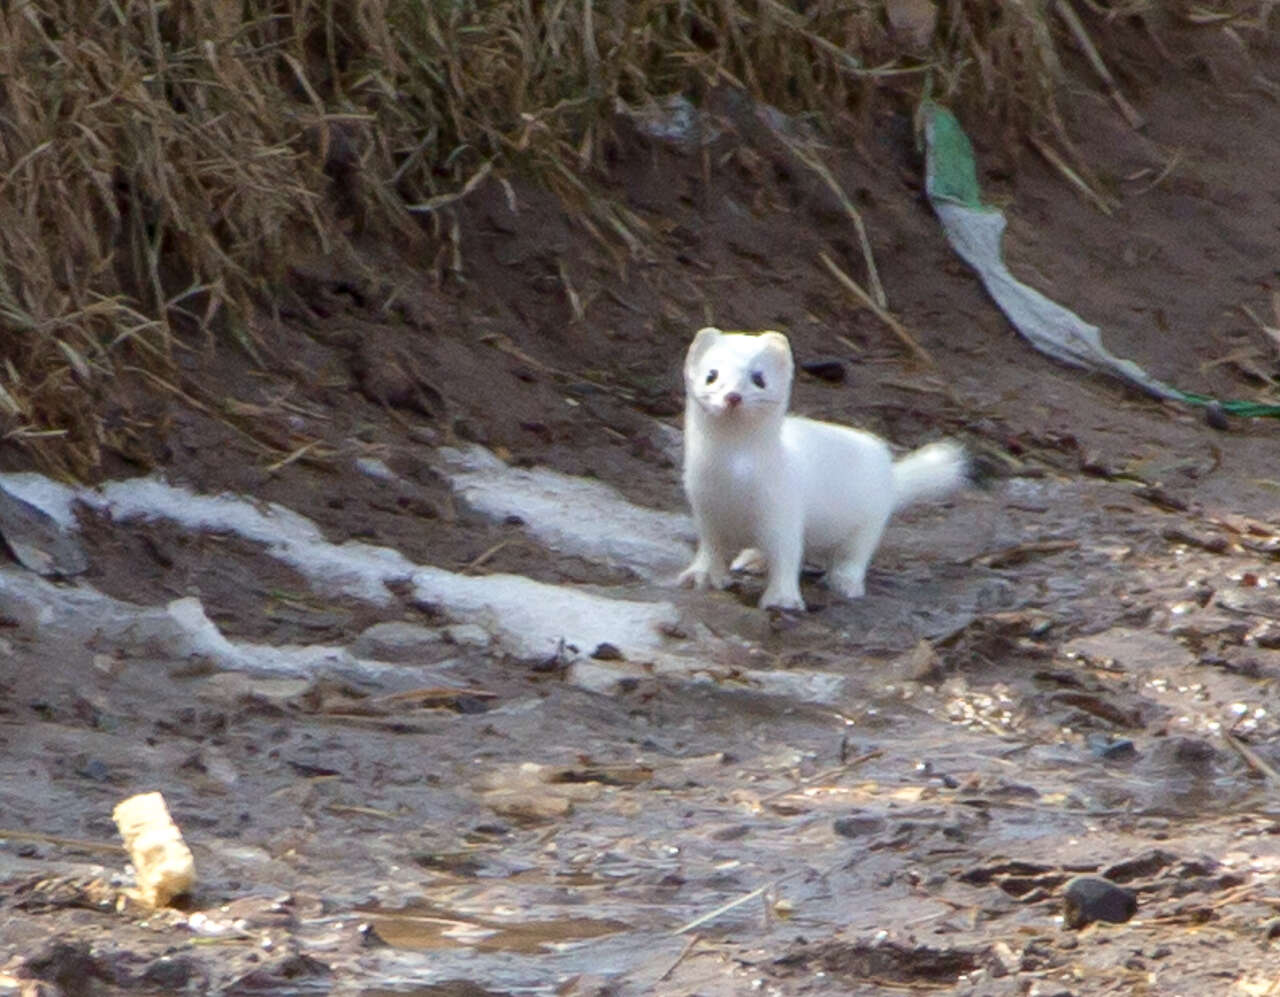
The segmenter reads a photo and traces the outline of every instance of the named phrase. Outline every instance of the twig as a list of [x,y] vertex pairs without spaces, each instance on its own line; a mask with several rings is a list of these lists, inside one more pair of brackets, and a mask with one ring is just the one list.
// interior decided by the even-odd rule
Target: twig
[[[713,910],[674,930],[672,934],[681,934],[691,930],[760,896],[779,885],[803,873],[816,871],[806,867],[793,870],[766,883],[756,889]],[[847,854],[815,873],[818,878],[824,878],[850,859]]]
[[853,222],[866,267],[874,307],[883,313],[887,308],[887,297],[879,278],[868,234],[860,212],[844,192],[826,165],[800,148],[786,136],[775,130],[775,134],[801,162],[818,175],[835,195]]
[[673,934],[682,934],[700,926],[742,905],[751,901],[784,882],[810,870],[801,867],[768,882],[744,895],[734,899],[707,913],[702,915],[674,930]]
[[574,287],[563,258],[557,258],[558,274],[568,301],[572,310],[575,320],[581,322],[585,316],[585,311],[581,297]]
[[92,852],[121,853],[125,851],[123,845],[57,836],[40,832],[6,829],[0,828],[0,839],[37,842]]
[[476,189],[489,176],[495,162],[491,159],[484,163],[458,190],[428,198],[425,202],[405,206],[406,211],[418,213],[431,213],[447,205],[464,198]]
[[877,304],[863,288],[850,276],[837,265],[825,251],[819,251],[819,258],[842,286],[861,304],[866,307],[891,329],[896,336],[920,362],[930,367],[936,366],[930,354],[914,338],[903,325],[884,308]]
[[1094,46],[1076,12],[1068,0],[1057,0],[1055,7],[1083,50],[1085,57],[1106,88],[1108,94],[1130,126],[1136,130],[1145,127],[1145,120],[1128,102],[1121,92],[1116,82]]
[[1275,786],[1280,786],[1280,773],[1247,745],[1228,732],[1223,731],[1222,735],[1228,745],[1234,749],[1253,769],[1266,778]]
[[469,574],[485,564],[506,547],[515,542],[512,538],[506,538],[493,545],[472,560],[460,570],[460,574]]
[[366,806],[337,804],[327,805],[326,810],[331,813],[339,815],[345,815],[368,816],[383,819],[393,819],[397,816],[390,812]]
[[760,798],[758,804],[764,805],[807,787],[824,782],[840,774],[882,755],[883,749],[873,749],[857,756],[840,765],[821,771],[807,778],[796,781],[793,785]]
[[964,563],[971,565],[980,565],[992,568],[1007,567],[1023,563],[1032,555],[1051,555],[1067,551],[1079,549],[1080,543],[1074,540],[1051,540],[1033,541],[1014,545],[994,552],[979,554],[967,559]]
[[1104,214],[1110,216],[1113,208],[1102,195],[1097,192],[1049,145],[1034,135],[1029,135],[1028,140],[1034,148],[1074,186]]
[[300,459],[313,449],[321,444],[321,440],[317,439],[309,442],[299,447],[281,459],[267,466],[266,471],[271,474],[282,469]]
[[[1157,186],[1176,168],[1183,158],[1183,150],[1177,149],[1172,155],[1167,162],[1151,181],[1145,184],[1135,192],[1138,194],[1145,194]],[[1137,176],[1128,179],[1135,179],[1153,170],[1146,170]]]
[[698,944],[702,939],[701,935],[693,934],[686,942],[678,956],[663,974],[658,979],[659,983],[667,981],[686,958],[697,943]]

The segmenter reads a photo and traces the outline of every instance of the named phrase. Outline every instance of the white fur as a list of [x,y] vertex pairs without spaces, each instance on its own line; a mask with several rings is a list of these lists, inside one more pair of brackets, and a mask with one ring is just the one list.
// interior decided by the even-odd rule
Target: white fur
[[850,600],[864,595],[866,570],[891,513],[916,500],[943,497],[966,480],[967,460],[960,445],[946,441],[925,446],[895,463],[886,442],[870,433],[787,414],[794,369],[789,341],[781,333],[737,334],[704,327],[688,349],[684,371],[686,390],[684,483],[700,537],[695,558],[680,577],[680,584],[697,588],[724,587],[729,579],[729,558],[739,554],[734,566],[767,565],[768,577],[760,606],[802,611],[799,577],[805,555],[826,565],[826,585]]

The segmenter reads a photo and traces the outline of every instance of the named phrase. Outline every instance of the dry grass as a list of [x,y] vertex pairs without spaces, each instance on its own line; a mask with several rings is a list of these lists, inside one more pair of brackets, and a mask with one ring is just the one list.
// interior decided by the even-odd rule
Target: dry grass
[[146,370],[151,385],[167,385],[178,353],[226,338],[254,351],[248,320],[254,302],[269,302],[296,250],[338,247],[359,225],[447,235],[449,203],[490,170],[524,171],[554,188],[604,236],[639,252],[645,236],[640,222],[593,196],[589,180],[619,104],[638,106],[676,92],[696,97],[711,85],[730,84],[792,111],[837,111],[866,106],[886,85],[974,102],[1012,122],[1051,118],[1063,28],[1039,0],[807,0],[509,0],[355,0],[349,4],[314,0],[18,0],[0,9],[0,431],[52,470],[89,475],[121,431],[102,415],[123,371]]

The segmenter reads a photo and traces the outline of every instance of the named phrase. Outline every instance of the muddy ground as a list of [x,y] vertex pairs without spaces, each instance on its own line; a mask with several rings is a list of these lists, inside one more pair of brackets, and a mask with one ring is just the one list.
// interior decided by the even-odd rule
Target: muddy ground
[[[275,316],[263,316],[269,367],[193,342],[183,390],[224,404],[204,410],[149,396],[118,416],[135,443],[112,477],[160,468],[170,481],[281,504],[316,522],[327,540],[393,547],[413,562],[479,575],[509,573],[628,599],[673,601],[683,634],[715,634],[721,657],[699,682],[654,676],[601,648],[556,648],[524,658],[403,590],[384,604],[340,596],[242,537],[79,509],[90,570],[74,584],[147,608],[194,595],[227,638],[261,645],[341,645],[393,666],[381,674],[267,677],[55,627],[6,607],[0,717],[0,993],[793,994],[1280,994],[1280,740],[1275,693],[1280,667],[1280,473],[1274,420],[1209,426],[1202,415],[1052,363],[1021,343],[947,244],[924,199],[908,109],[889,96],[827,159],[864,218],[891,310],[935,361],[925,366],[832,279],[818,252],[868,279],[848,215],[827,188],[738,101],[712,101],[724,133],[701,152],[670,147],[622,126],[608,183],[649,248],[636,255],[605,244],[540,190],[488,183],[458,211],[457,256],[363,236],[361,261],[301,259]],[[1121,82],[1147,124],[1135,132],[1076,66],[1068,129],[1114,208],[1104,215],[1029,147],[971,121],[985,188],[1011,217],[1005,252],[1016,274],[1103,328],[1108,346],[1176,386],[1229,398],[1274,397],[1280,350],[1260,324],[1280,325],[1280,107],[1253,75],[1280,51],[1254,49],[1252,64],[1218,30],[1133,37],[1138,68]],[[794,408],[873,429],[904,449],[942,435],[959,437],[998,470],[994,487],[898,518],[874,563],[865,600],[845,605],[810,580],[804,617],[769,617],[753,608],[758,581],[716,595],[682,592],[626,562],[546,547],[519,517],[486,517],[451,487],[435,448],[477,442],[510,463],[606,481],[636,505],[678,512],[679,363],[690,334],[705,324],[787,330],[801,361],[837,360],[840,380],[800,375]],[[120,899],[128,878],[110,813],[120,798],[161,789],[195,853],[200,885],[182,909],[149,914]],[[1082,873],[1108,877],[1137,896],[1132,920],[1069,928],[1062,919],[1065,884]],[[839,677],[835,696],[767,695],[750,678],[753,668]],[[635,666],[610,694],[575,686],[570,663],[595,651],[601,668]]]

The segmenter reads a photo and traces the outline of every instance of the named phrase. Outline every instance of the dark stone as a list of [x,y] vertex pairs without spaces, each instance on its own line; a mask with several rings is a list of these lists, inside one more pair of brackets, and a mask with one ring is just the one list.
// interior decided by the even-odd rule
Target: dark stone
[[1032,939],[1024,946],[1020,963],[1021,971],[1036,971],[1052,965],[1055,961],[1053,951],[1049,944],[1043,939]]
[[1207,767],[1219,758],[1219,754],[1213,744],[1203,739],[1186,736],[1173,736],[1166,739],[1158,745],[1158,754],[1159,760],[1176,763],[1182,766],[1196,768]]
[[1132,919],[1138,908],[1137,896],[1133,891],[1117,885],[1109,880],[1094,876],[1079,876],[1067,883],[1063,898],[1064,923],[1070,928],[1077,929],[1096,921],[1122,923]]
[[453,708],[456,712],[466,715],[482,714],[490,710],[490,704],[483,699],[475,696],[461,695],[454,700]]
[[1204,411],[1205,421],[1210,427],[1220,431],[1227,431],[1230,427],[1229,417],[1219,402],[1215,401],[1206,405]]
[[1173,853],[1162,849],[1152,848],[1134,857],[1115,864],[1103,870],[1103,876],[1113,882],[1122,883],[1141,878],[1149,877],[1165,869],[1179,858]]
[[290,982],[330,976],[331,971],[327,964],[302,953],[290,953],[246,974],[232,984],[226,992],[230,995],[279,994],[298,992],[298,987],[289,987]]
[[1182,861],[1175,875],[1181,878],[1206,877],[1213,875],[1219,867],[1219,863],[1213,858],[1203,858]]
[[624,660],[624,655],[618,647],[608,642],[603,642],[595,648],[591,655],[592,659],[603,661],[615,661]]
[[842,383],[846,377],[846,366],[842,361],[830,359],[803,362],[799,365],[801,370],[819,379],[832,383]]
[[1113,761],[1129,760],[1137,756],[1137,750],[1132,740],[1125,738],[1112,739],[1109,735],[1095,732],[1087,736],[1087,743],[1091,752],[1096,756],[1104,760]]
[[96,758],[87,760],[76,773],[94,782],[108,782],[111,778],[110,768],[102,761]]
[[1037,876],[1052,872],[1052,866],[1018,860],[1006,860],[975,867],[961,872],[958,877],[962,882],[982,886],[1007,876]]
[[848,838],[854,838],[878,833],[884,829],[885,821],[882,817],[853,815],[834,819],[833,828],[836,834]]
[[55,940],[26,960],[25,969],[26,973],[38,980],[54,984],[62,990],[66,997],[85,997],[101,992],[101,982],[109,978],[103,967],[93,955],[87,943],[73,943]]
[[196,963],[191,958],[166,956],[157,959],[148,966],[142,975],[143,982],[162,989],[167,992],[175,993],[189,985],[198,975]]

